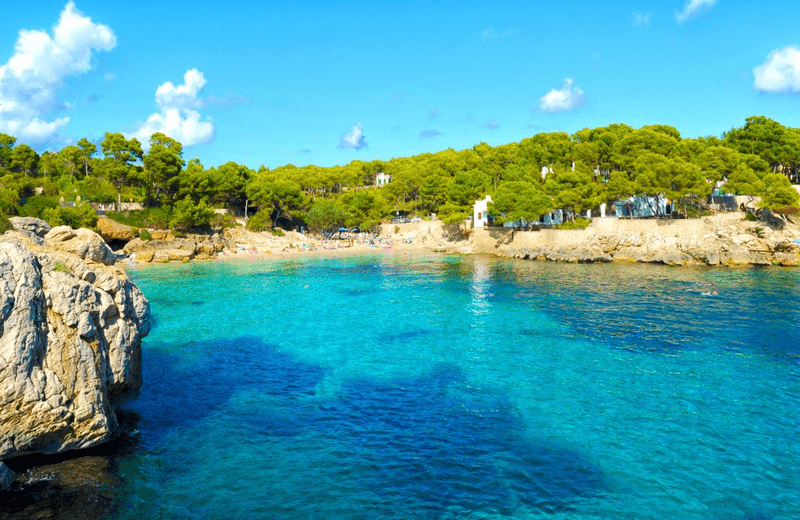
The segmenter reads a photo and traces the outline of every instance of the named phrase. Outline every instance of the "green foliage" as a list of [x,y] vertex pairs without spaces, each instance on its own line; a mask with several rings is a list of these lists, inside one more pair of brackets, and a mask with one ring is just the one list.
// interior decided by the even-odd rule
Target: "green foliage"
[[196,204],[188,195],[176,204],[170,224],[176,231],[187,231],[203,229],[209,227],[214,215],[213,208],[209,207],[205,199]]
[[212,227],[225,229],[230,228],[238,227],[239,223],[233,215],[229,214],[216,214],[216,212],[212,220]]
[[110,211],[106,212],[106,216],[115,221],[132,227],[139,228],[168,229],[170,226],[170,222],[172,215],[168,207],[154,207],[136,211],[124,212]]
[[114,185],[109,181],[91,176],[86,176],[79,184],[78,192],[84,200],[101,203],[114,203],[117,199],[117,193]]
[[267,175],[256,175],[247,188],[247,196],[254,201],[257,205],[262,206],[261,212],[271,207],[272,228],[277,227],[279,220],[284,219],[291,221],[300,214],[306,202],[306,197],[299,184],[279,180],[271,181]]
[[767,173],[763,178],[764,191],[761,193],[762,200],[759,206],[775,211],[779,209],[790,207],[798,207],[798,202],[800,199],[800,194],[792,186],[789,181],[784,175],[776,173]]
[[[157,132],[150,137],[150,151],[143,157],[144,169],[139,175],[139,179],[143,183],[147,193],[146,198],[156,203],[165,204],[171,202],[173,196],[178,190],[179,175],[184,165],[181,143],[161,133]],[[199,201],[193,201],[194,208],[199,205]]]
[[4,233],[9,230],[12,229],[12,226],[8,216],[4,213],[0,211],[0,234]]
[[20,201],[19,196],[17,191],[13,189],[4,187],[0,184],[0,212],[6,214],[13,214],[17,211],[17,207]]
[[590,223],[591,225],[591,220],[583,218],[576,218],[576,219],[562,223],[554,227],[557,229],[569,230],[580,229],[585,229]]
[[[285,165],[272,169],[261,166],[257,172],[233,162],[207,169],[195,158],[184,167],[182,144],[161,133],[152,134],[148,154],[144,154],[140,142],[118,133],[107,133],[98,147],[85,138],[56,152],[44,152],[41,156],[11,135],[0,134],[0,211],[16,215],[23,199],[32,195],[35,187],[43,187],[46,196],[107,202],[121,198],[143,202],[155,212],[137,217],[143,225],[165,229],[172,221],[181,228],[204,222],[211,207],[226,207],[241,215],[246,206],[259,212],[250,226],[271,221],[268,227],[291,226],[307,221],[315,200],[330,200],[346,214],[344,226],[370,229],[398,212],[424,215],[435,212],[444,222],[461,222],[471,214],[474,202],[491,193],[495,201],[492,211],[500,220],[532,215],[543,206],[581,212],[597,205],[638,195],[671,200],[687,215],[702,214],[705,198],[718,181],[726,181],[725,192],[763,197],[763,205],[775,211],[791,211],[800,204],[781,177],[800,184],[800,129],[787,127],[761,115],[747,118],[743,127],[730,130],[721,138],[684,139],[675,128],[665,125],[651,125],[636,129],[623,124],[580,130],[572,135],[562,132],[538,133],[519,142],[493,147],[484,142],[460,151],[452,149],[383,161],[353,161],[348,164],[330,167]],[[375,188],[375,178],[380,171],[393,176],[388,185]],[[236,225],[214,215],[209,226]],[[104,157],[95,158],[99,146]],[[552,201],[547,205],[542,193]]]
[[281,229],[279,228],[275,228],[268,231],[275,236],[280,237],[281,237],[285,236],[285,232]]
[[55,271],[60,272],[69,273],[69,270],[65,263],[59,262],[58,262],[53,269]]
[[261,210],[253,216],[249,218],[246,225],[246,229],[255,232],[263,232],[271,229],[272,222],[268,210]]
[[307,215],[307,220],[311,231],[319,233],[325,236],[329,236],[339,228],[346,224],[348,217],[347,212],[337,203],[329,199],[318,199],[313,204]]
[[11,169],[14,146],[16,142],[16,138],[12,136],[2,133],[0,133],[0,168]]
[[75,229],[82,228],[95,229],[98,217],[92,206],[86,202],[75,206],[57,207],[44,210],[43,219],[53,226],[67,225]]
[[149,231],[145,228],[144,228],[140,230],[139,234],[139,238],[144,241],[151,241],[154,239],[153,238]]
[[538,186],[526,181],[511,181],[500,185],[488,207],[488,212],[495,217],[496,223],[523,221],[530,222],[537,221],[541,215],[554,209],[552,198],[541,190]]
[[56,198],[37,195],[37,196],[28,197],[25,204],[19,208],[18,212],[20,216],[40,218],[41,219],[45,219],[45,211],[57,208],[59,204]]

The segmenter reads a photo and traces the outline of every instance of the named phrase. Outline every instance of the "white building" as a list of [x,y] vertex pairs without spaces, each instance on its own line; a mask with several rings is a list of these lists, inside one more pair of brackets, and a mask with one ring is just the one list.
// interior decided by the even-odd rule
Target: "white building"
[[392,176],[383,172],[379,172],[376,176],[376,180],[375,182],[377,187],[381,187],[386,185],[387,184],[391,181]]
[[489,216],[487,212],[488,208],[488,203],[493,201],[488,194],[485,199],[476,201],[474,205],[473,214],[473,227],[477,228],[480,227],[484,227],[488,224],[489,220]]

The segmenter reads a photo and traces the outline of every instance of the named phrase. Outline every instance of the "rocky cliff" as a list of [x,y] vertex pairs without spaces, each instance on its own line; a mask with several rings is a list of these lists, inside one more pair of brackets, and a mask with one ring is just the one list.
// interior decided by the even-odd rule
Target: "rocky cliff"
[[108,441],[117,424],[114,408],[126,399],[135,396],[141,384],[141,340],[149,331],[149,305],[142,293],[130,280],[122,268],[115,266],[116,257],[97,234],[84,229],[52,228],[34,219],[12,219],[15,230],[0,236],[0,461],[27,454],[49,454],[93,446]]
[[595,219],[588,228],[581,230],[561,230],[549,229],[527,232],[516,232],[510,229],[475,229],[457,251],[469,253],[488,253],[533,260],[586,263],[615,261],[653,263],[673,265],[746,266],[766,266],[771,265],[800,266],[800,228],[793,219],[762,221],[748,221],[743,213],[729,213],[688,220],[652,219],[647,220]]

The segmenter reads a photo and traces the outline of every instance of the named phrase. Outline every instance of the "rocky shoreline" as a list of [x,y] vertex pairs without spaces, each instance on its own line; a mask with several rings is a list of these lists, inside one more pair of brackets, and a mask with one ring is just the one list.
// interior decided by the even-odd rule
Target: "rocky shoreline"
[[149,303],[117,261],[121,258],[112,251],[98,234],[85,229],[74,230],[66,226],[53,228],[38,219],[12,218],[14,229],[0,236],[0,490],[25,485],[32,476],[13,474],[8,465],[18,470],[27,466],[20,462],[26,458],[66,453],[106,444],[119,430],[116,408],[136,395],[141,385],[141,341],[150,329]]
[[[444,225],[439,220],[400,224],[383,224],[377,236],[356,235],[344,240],[325,240],[305,234],[285,232],[283,236],[250,232],[242,227],[227,229],[221,234],[175,237],[163,232],[152,231],[153,240],[130,237],[119,253],[136,262],[175,262],[260,255],[278,257],[337,252],[370,252],[376,250],[393,250],[466,254],[487,254],[529,260],[581,263],[632,262],[672,265],[739,266],[800,266],[800,225],[791,217],[781,218],[768,214],[760,220],[748,219],[744,212],[732,212],[692,219],[650,219],[628,220],[612,218],[595,219],[586,229],[572,230],[545,229],[538,231],[520,231],[507,228],[485,228],[467,229]],[[100,233],[108,242],[115,239],[101,228]]]

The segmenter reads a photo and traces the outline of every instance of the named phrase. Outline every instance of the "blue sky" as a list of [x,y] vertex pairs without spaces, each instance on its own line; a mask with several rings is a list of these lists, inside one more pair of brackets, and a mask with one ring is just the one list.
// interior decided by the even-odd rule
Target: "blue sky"
[[198,158],[208,167],[232,160],[250,167],[315,164],[326,166],[470,147],[481,142],[497,145],[517,141],[539,132],[573,131],[621,122],[637,127],[658,123],[673,125],[686,137],[715,135],[744,124],[745,117],[763,114],[789,126],[800,126],[800,52],[797,25],[800,21],[800,1],[680,0],[598,2],[545,0],[537,2],[410,0],[402,2],[218,2],[196,1],[108,3],[96,0],[20,2],[0,18],[0,129],[39,150],[59,149],[84,137],[98,142],[107,130],[146,140],[152,131],[161,131],[183,142],[185,159]]

